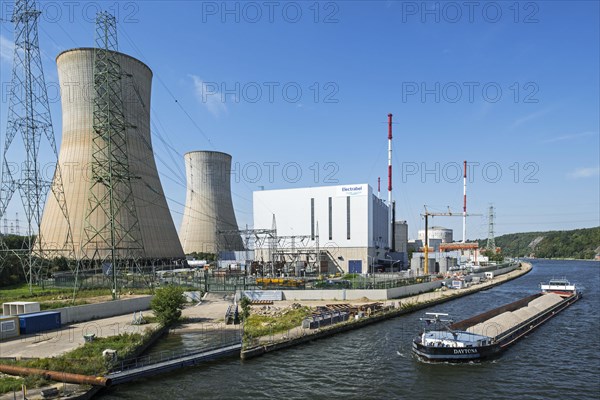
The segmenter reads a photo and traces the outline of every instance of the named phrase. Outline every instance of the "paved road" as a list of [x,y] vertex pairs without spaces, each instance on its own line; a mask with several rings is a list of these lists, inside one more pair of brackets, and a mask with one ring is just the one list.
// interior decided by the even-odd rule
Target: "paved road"
[[[0,357],[44,358],[57,356],[76,348],[85,342],[84,334],[94,334],[98,337],[108,337],[126,333],[142,333],[147,329],[155,328],[158,324],[132,325],[133,314],[118,316],[68,325],[59,330],[21,337],[0,342]],[[182,313],[184,317],[190,318],[196,322],[183,324],[181,329],[196,329],[207,324],[222,322],[230,300],[214,298],[209,301],[204,301],[199,305],[188,306]],[[152,311],[142,312],[146,316],[153,316]]]

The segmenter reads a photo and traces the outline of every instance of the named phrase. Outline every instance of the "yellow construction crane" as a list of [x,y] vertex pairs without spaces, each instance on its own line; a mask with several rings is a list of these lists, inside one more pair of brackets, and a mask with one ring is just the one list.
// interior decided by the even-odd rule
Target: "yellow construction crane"
[[429,212],[426,205],[424,205],[425,212],[421,216],[425,217],[425,227],[424,250],[424,258],[425,256],[424,265],[424,274],[427,275],[429,274],[428,261],[429,246],[428,245],[428,218],[436,216],[451,216],[455,217],[470,216],[480,216],[483,214],[475,214],[453,213],[448,205],[448,212]]

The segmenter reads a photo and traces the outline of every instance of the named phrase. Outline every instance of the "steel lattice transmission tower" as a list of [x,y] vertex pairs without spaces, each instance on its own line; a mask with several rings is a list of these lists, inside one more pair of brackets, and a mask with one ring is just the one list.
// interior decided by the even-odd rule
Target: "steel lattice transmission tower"
[[494,233],[494,208],[492,204],[489,208],[488,221],[488,237],[487,242],[486,249],[495,253],[496,251],[496,247]]
[[122,70],[117,58],[118,43],[115,17],[107,12],[99,12],[96,21],[96,44],[93,75],[94,83],[92,156],[90,193],[84,225],[84,238],[81,249],[94,248],[94,254],[87,256],[93,265],[97,260],[105,265],[109,261],[113,284],[113,298],[118,297],[118,287],[117,280],[119,274],[137,265],[144,252],[138,217],[132,187],[132,180],[138,178],[131,175],[127,144],[127,130],[131,127],[124,117]]
[[[2,178],[0,190],[0,218],[4,216],[15,192],[19,192],[26,217],[27,248],[12,252],[21,257],[25,274],[31,290],[32,282],[41,278],[44,267],[44,259],[52,256],[52,252],[60,251],[64,254],[74,254],[68,211],[66,206],[62,176],[58,162],[58,154],[53,129],[39,46],[38,29],[38,20],[41,13],[37,8],[35,0],[17,0],[11,22],[15,24],[14,55],[5,141],[3,150],[2,171]],[[50,190],[53,194],[61,210],[68,228],[63,242],[42,247],[39,236],[42,212]],[[40,155],[44,157],[45,161],[55,163],[54,179],[46,176],[42,173]],[[15,137],[22,138],[25,155],[24,162],[21,154],[15,156]],[[4,255],[8,254],[6,243],[0,238]],[[16,163],[21,168],[16,171],[12,168]],[[0,265],[0,272],[3,267],[3,261]]]

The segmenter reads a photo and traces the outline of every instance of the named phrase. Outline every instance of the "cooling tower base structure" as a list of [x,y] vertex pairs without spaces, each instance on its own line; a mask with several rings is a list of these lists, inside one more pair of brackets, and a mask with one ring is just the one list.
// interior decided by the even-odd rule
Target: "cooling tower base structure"
[[[110,249],[106,249],[106,241],[89,239],[85,234],[86,225],[105,226],[110,215],[99,213],[90,213],[90,206],[93,202],[92,196],[100,196],[91,190],[97,190],[98,185],[93,185],[92,178],[97,175],[92,170],[94,165],[93,142],[97,134],[94,129],[94,103],[96,94],[94,84],[94,63],[96,50],[92,48],[78,48],[63,52],[57,58],[58,73],[60,82],[63,123],[62,142],[58,161],[63,174],[64,194],[69,213],[76,258],[82,260],[104,259]],[[127,201],[134,201],[143,249],[139,261],[148,264],[161,260],[183,259],[184,255],[164,194],[154,159],[150,131],[150,108],[152,71],[140,61],[123,53],[112,52],[120,67],[123,113],[126,125],[126,149],[131,179],[132,198]],[[52,248],[52,244],[65,237],[67,228],[63,215],[56,201],[51,197],[45,206],[40,230],[43,246]],[[114,216],[117,224],[124,226],[131,223],[126,214],[118,214]],[[126,246],[118,249],[119,257],[127,258],[130,251]]]
[[230,185],[231,165],[231,156],[225,153],[212,151],[194,151],[185,154],[185,160],[187,184],[186,204],[180,232],[181,243],[186,254],[197,253],[209,253],[216,254],[220,251],[233,250],[243,250],[243,245],[240,235],[231,233],[224,234],[218,232],[225,231],[231,232],[238,229],[232,201]]

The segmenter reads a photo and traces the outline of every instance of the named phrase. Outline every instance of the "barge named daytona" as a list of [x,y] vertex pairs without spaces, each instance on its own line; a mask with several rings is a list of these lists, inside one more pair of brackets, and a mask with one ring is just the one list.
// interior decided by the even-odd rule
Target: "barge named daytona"
[[427,325],[423,332],[413,340],[412,349],[417,356],[427,361],[438,362],[460,362],[477,361],[497,356],[517,340],[532,331],[555,315],[581,298],[582,294],[577,288],[564,279],[559,280],[552,280],[547,284],[541,284],[541,292],[462,321],[455,323],[451,320],[446,318],[448,314],[434,313],[427,313],[426,317],[422,319]]

